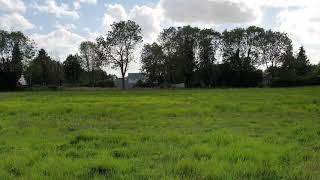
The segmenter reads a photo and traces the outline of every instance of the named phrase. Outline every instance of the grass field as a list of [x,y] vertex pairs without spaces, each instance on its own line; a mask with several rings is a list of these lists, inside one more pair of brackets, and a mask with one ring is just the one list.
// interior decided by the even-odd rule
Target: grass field
[[0,179],[176,179],[320,179],[320,87],[310,87],[306,88],[278,89],[232,89],[210,90],[183,90],[85,91],[30,92],[0,93]]

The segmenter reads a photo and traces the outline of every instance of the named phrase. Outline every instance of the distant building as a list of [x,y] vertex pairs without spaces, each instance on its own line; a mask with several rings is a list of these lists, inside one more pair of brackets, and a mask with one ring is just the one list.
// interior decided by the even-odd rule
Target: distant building
[[[140,81],[145,82],[146,80],[146,78],[144,74],[142,73],[128,73],[128,75],[129,76],[125,77],[125,87],[128,88],[132,88]],[[118,78],[114,80],[115,83],[115,87],[120,88],[122,88],[122,78]]]
[[140,81],[145,82],[146,80],[146,78],[144,74],[140,73],[129,73],[127,78],[128,80],[128,88],[132,88]]
[[[114,81],[114,83],[115,87],[120,89],[121,87],[122,89],[122,78],[116,78]],[[128,86],[128,81],[126,77],[125,79],[125,88],[129,87]]]
[[174,84],[174,87],[177,88],[185,88],[185,83],[182,83],[178,84]]

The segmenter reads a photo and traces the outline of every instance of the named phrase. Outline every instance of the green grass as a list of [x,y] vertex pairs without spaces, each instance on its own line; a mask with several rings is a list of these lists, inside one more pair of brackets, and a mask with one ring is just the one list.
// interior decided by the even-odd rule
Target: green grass
[[0,179],[168,179],[320,179],[320,87],[310,87],[306,88],[276,89],[232,89],[210,90],[183,90],[85,91],[30,92],[0,93]]

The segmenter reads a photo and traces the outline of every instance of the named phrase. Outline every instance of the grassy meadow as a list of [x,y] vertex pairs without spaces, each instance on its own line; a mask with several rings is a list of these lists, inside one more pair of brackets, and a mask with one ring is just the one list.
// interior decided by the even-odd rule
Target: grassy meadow
[[0,179],[163,179],[320,179],[320,87],[305,87],[307,88],[255,89],[180,90],[84,91],[55,91],[0,93]]

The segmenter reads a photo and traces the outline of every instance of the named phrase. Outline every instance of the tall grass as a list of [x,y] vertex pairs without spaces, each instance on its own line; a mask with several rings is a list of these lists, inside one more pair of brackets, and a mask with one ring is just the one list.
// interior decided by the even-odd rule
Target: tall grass
[[95,91],[77,91],[35,92],[0,93],[0,179],[168,179],[320,179],[320,87],[308,88],[274,89],[236,89],[214,90],[179,90]]

